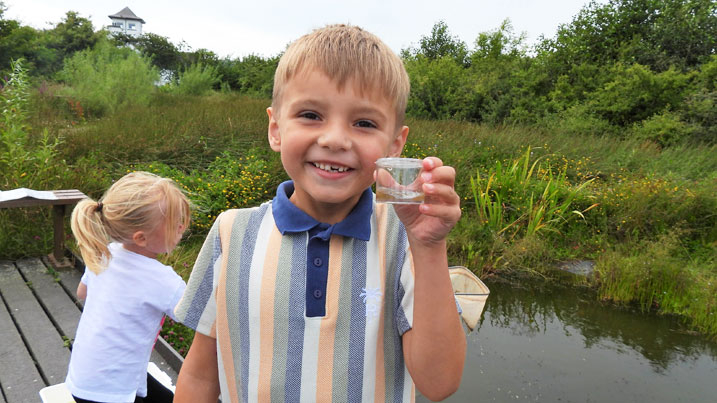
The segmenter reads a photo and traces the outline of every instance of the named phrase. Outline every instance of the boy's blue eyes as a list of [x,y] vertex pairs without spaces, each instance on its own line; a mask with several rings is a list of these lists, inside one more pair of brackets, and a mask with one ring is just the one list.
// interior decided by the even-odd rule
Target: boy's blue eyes
[[365,120],[361,120],[356,123],[356,126],[363,128],[375,128],[377,127],[373,122]]
[[[362,128],[377,128],[377,125],[373,122],[369,120],[360,120],[355,123],[355,126]],[[312,120],[321,120],[321,117],[317,113],[311,112],[301,112],[298,116],[305,119]]]

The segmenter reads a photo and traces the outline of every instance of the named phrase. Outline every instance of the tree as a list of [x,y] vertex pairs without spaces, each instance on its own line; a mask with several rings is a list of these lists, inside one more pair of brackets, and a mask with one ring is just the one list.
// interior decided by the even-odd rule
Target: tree
[[176,78],[179,70],[181,58],[181,53],[179,47],[175,45],[166,37],[151,33],[142,34],[138,37],[121,33],[116,33],[112,35],[114,41],[120,45],[127,45],[135,48],[144,56],[151,59],[153,65],[172,76]]
[[222,76],[222,80],[232,89],[247,95],[270,98],[272,94],[274,74],[276,70],[280,56],[276,56],[268,58],[264,58],[257,55],[249,55],[239,59],[232,60],[227,58],[219,62],[218,66],[219,72]]
[[433,27],[430,36],[422,36],[419,42],[419,48],[416,50],[406,50],[402,52],[404,56],[414,56],[421,55],[430,60],[436,60],[445,57],[449,57],[455,60],[458,64],[466,66],[469,63],[468,54],[465,43],[458,38],[451,35],[445,22],[439,21]]
[[49,31],[48,46],[58,50],[62,60],[78,51],[92,48],[97,41],[98,37],[94,30],[92,23],[89,19],[82,17],[75,11],[68,11],[63,20],[56,24],[54,28]]
[[39,43],[38,32],[34,29],[30,27],[20,25],[18,21],[14,20],[5,19],[4,14],[7,9],[2,1],[0,1],[0,75],[3,76],[9,74],[12,60],[16,60],[21,58],[27,61],[24,67],[26,71],[32,71],[38,58],[38,53],[41,53],[42,47]]
[[471,58],[474,62],[479,59],[488,59],[492,61],[496,61],[502,58],[513,58],[525,56],[524,42],[526,37],[525,33],[521,33],[518,37],[514,34],[512,25],[509,19],[503,21],[498,29],[493,31],[480,33],[475,42],[475,51],[471,54]]
[[538,48],[538,52],[551,55],[552,67],[559,70],[575,64],[592,63],[601,65],[612,64],[616,62],[642,64],[655,71],[664,71],[673,66],[682,69],[693,69],[708,59],[717,49],[717,3],[713,0],[611,0],[604,5],[593,1],[582,9],[570,24],[560,26],[554,39],[544,40]]

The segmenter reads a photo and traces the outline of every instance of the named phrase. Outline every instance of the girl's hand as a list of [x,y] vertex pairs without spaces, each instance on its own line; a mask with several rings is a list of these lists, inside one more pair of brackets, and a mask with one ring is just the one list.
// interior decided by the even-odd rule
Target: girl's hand
[[422,187],[425,194],[425,200],[423,204],[417,205],[404,205],[398,204],[394,205],[394,209],[406,228],[408,237],[427,246],[433,244],[443,242],[449,232],[461,217],[460,198],[454,189],[455,177],[455,170],[449,166],[444,166],[441,160],[435,157],[428,157],[423,160],[423,171],[421,175]]

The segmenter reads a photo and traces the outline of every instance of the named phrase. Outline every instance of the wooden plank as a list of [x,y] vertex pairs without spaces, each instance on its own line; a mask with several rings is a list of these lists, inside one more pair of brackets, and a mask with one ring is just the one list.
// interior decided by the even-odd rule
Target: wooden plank
[[0,262],[0,294],[2,301],[0,305],[0,384],[2,388],[2,394],[6,399],[6,403],[25,402],[34,402],[39,400],[39,391],[46,386],[32,358],[23,341],[21,336],[6,307],[5,292],[6,284],[13,283],[10,279],[11,273],[15,271],[13,264],[8,262]]
[[[79,308],[81,310],[83,305],[83,301],[78,300],[76,296],[76,291],[82,277],[83,271],[75,267],[70,267],[68,268],[56,268],[55,270],[60,280],[60,285],[67,291],[71,298]],[[42,258],[43,263],[47,266],[51,266],[46,258]]]
[[24,259],[16,262],[16,265],[27,281],[31,282],[36,296],[49,314],[55,324],[63,335],[70,339],[74,339],[81,313],[77,306],[62,286],[56,281],[54,276],[49,273],[46,267],[39,258],[34,258],[30,259]]
[[0,284],[0,291],[6,304],[27,344],[29,350],[39,365],[40,371],[48,385],[59,383],[65,379],[70,355],[70,349],[64,345],[64,341],[19,273],[11,264],[0,267],[3,280]]

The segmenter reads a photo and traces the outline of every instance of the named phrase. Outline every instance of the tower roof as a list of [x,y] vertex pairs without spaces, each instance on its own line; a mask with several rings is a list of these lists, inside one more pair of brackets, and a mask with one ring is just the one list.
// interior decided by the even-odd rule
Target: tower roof
[[116,18],[123,19],[134,20],[138,21],[142,23],[146,22],[142,19],[136,16],[129,8],[130,7],[125,7],[120,11],[115,14],[111,15],[109,15],[109,18]]

